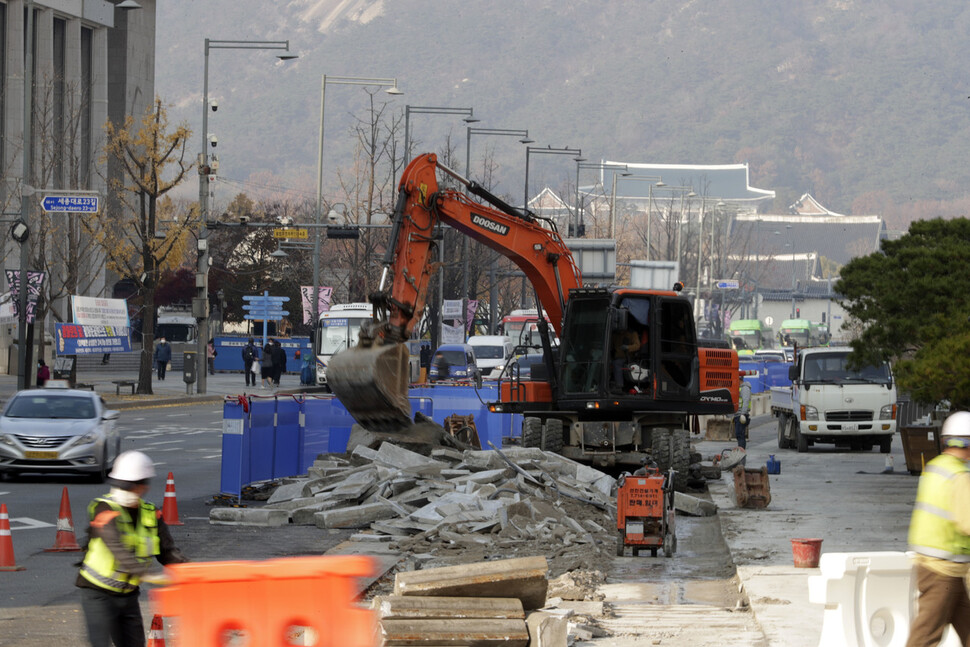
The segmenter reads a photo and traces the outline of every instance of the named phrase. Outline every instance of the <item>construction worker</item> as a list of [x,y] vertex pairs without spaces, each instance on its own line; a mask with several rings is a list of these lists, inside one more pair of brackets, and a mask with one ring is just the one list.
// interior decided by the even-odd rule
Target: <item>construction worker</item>
[[158,508],[143,499],[156,472],[151,459],[141,451],[125,451],[116,458],[109,476],[110,492],[93,500],[88,507],[89,526],[87,547],[76,581],[87,626],[89,642],[94,647],[108,647],[113,643],[117,647],[144,647],[146,641],[139,601],[139,582],[164,583],[165,576],[147,574],[154,558],[164,565],[188,561],[176,547]]
[[742,378],[740,389],[740,402],[738,410],[733,418],[734,430],[738,446],[744,450],[746,447],[747,432],[750,421],[751,399],[751,388],[749,383]]
[[623,368],[640,348],[640,339],[634,330],[618,330],[613,332],[611,339],[611,345],[613,357],[612,362],[612,371],[613,389],[616,391],[622,391],[624,383],[623,380]]
[[909,548],[916,553],[916,575],[919,594],[917,615],[911,623],[907,647],[937,646],[947,625],[952,625],[963,645],[970,645],[970,603],[965,582],[970,566],[970,472],[966,463],[970,460],[970,412],[955,412],[944,421],[941,438],[945,445],[942,453],[927,463],[920,478],[908,538]]

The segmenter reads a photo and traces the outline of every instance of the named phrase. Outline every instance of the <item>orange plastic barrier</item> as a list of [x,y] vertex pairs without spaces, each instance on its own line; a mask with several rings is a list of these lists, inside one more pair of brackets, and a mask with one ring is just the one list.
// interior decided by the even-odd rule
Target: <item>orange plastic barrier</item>
[[272,559],[260,562],[248,561],[176,564],[168,567],[174,584],[149,593],[157,614],[178,619],[178,636],[169,638],[176,646],[221,647],[232,633],[245,633],[247,645],[266,647],[287,647],[295,629],[304,628],[315,637],[311,643],[316,647],[377,647],[376,617],[371,610],[359,608],[353,603],[357,595],[355,579],[376,573],[375,563],[371,558],[360,556],[321,556]]

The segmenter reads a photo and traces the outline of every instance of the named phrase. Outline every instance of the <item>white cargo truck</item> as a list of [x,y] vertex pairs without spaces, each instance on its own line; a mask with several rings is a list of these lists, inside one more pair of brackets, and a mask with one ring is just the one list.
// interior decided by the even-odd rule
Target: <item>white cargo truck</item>
[[771,409],[777,420],[778,448],[794,448],[800,453],[816,443],[826,443],[853,449],[870,450],[877,445],[882,453],[889,453],[896,428],[897,394],[889,365],[866,366],[858,370],[850,369],[846,363],[852,349],[846,347],[799,348],[795,363],[789,370],[792,387],[771,387]]

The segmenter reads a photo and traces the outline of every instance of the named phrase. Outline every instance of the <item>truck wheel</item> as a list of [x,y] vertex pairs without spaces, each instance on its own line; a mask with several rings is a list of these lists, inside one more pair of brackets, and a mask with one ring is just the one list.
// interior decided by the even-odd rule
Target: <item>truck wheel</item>
[[778,417],[777,424],[777,443],[779,449],[787,449],[791,448],[791,444],[790,439],[786,436],[787,420],[783,417]]
[[562,450],[564,443],[564,425],[562,419],[550,418],[545,423],[544,432],[541,439],[541,450],[558,453]]
[[884,454],[888,454],[891,452],[892,442],[892,435],[887,435],[880,439],[880,452]]
[[798,453],[803,453],[807,451],[809,445],[807,437],[800,432],[797,420],[792,422],[796,444],[796,449]]
[[674,490],[684,492],[687,486],[690,450],[688,431],[684,429],[654,428],[651,435],[652,456],[662,474],[672,467],[676,472],[674,478]]
[[542,445],[542,420],[536,417],[527,417],[523,419],[522,428],[522,446],[527,448],[531,447],[538,448]]

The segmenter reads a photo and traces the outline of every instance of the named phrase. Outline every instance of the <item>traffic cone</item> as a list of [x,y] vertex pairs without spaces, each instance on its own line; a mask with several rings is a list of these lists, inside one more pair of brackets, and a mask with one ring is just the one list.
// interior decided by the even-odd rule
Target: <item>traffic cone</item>
[[77,543],[74,528],[67,486],[63,488],[62,494],[57,522],[57,530],[54,547],[43,549],[47,552],[64,552],[81,551],[82,549]]
[[167,477],[163,504],[162,517],[166,524],[171,525],[185,525],[179,519],[176,495],[173,473],[169,472]]
[[146,647],[165,647],[165,642],[163,621],[161,616],[156,614],[152,620],[148,635],[148,639]]
[[8,513],[6,504],[0,504],[0,571],[16,571],[25,570],[24,567],[18,567],[15,563],[14,553]]

